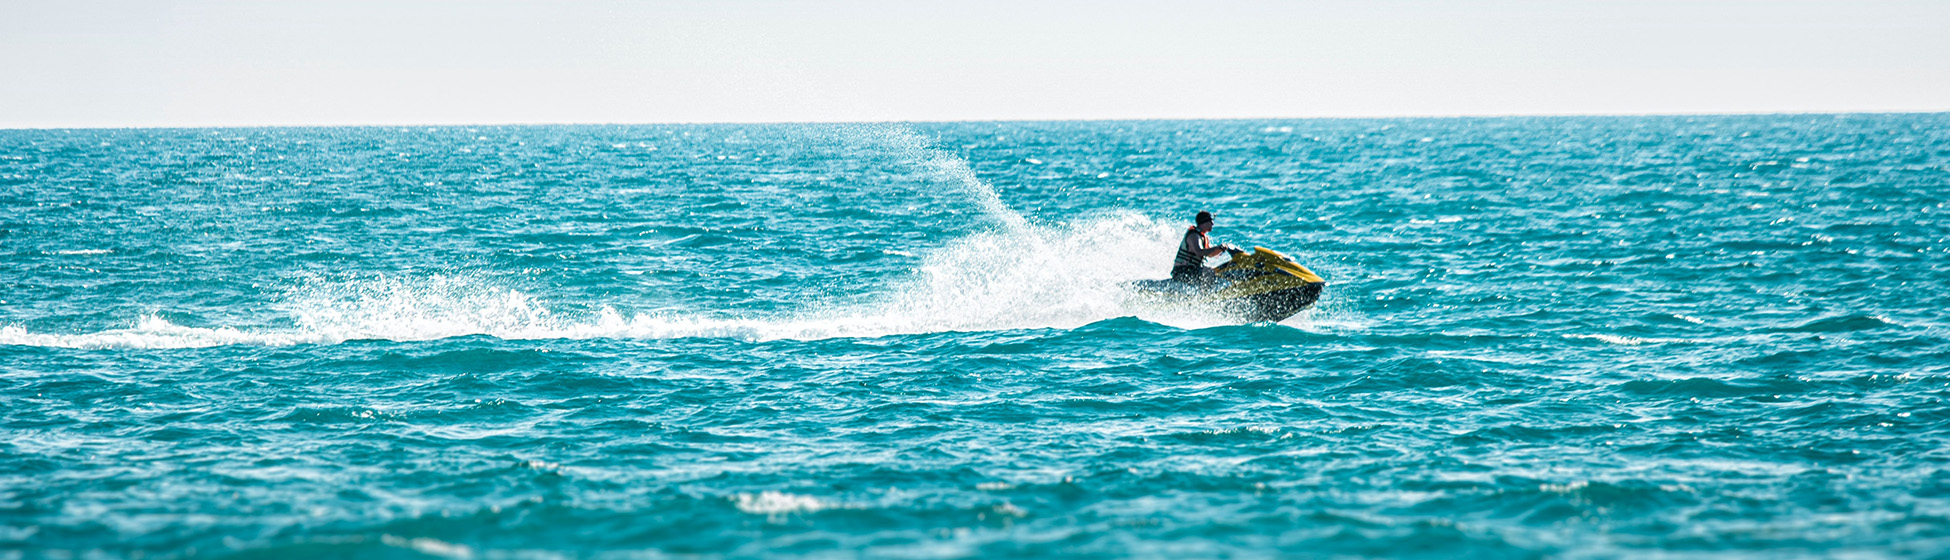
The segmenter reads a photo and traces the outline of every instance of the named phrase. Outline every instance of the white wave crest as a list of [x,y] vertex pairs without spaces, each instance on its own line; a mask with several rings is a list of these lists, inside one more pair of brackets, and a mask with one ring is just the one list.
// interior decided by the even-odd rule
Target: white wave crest
[[768,515],[773,516],[794,513],[810,513],[840,507],[839,505],[827,502],[814,497],[775,491],[766,491],[755,494],[741,493],[729,498],[738,510],[749,514]]
[[309,343],[334,343],[342,341],[318,333],[296,332],[253,332],[230,327],[208,328],[181,326],[155,315],[148,315],[140,318],[134,327],[79,334],[51,334],[31,332],[21,327],[12,325],[0,327],[0,345],[33,346],[90,349],[125,348],[195,348],[232,345],[282,346]]
[[1564,338],[1577,339],[1597,340],[1609,344],[1625,346],[1637,346],[1651,344],[1686,343],[1694,342],[1693,340],[1681,338],[1664,338],[1627,336],[1604,334],[1565,334]]

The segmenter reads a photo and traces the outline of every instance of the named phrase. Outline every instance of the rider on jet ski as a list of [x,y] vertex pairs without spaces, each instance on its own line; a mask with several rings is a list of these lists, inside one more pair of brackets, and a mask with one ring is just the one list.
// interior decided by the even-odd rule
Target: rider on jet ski
[[1213,269],[1203,264],[1205,259],[1227,253],[1239,253],[1240,249],[1231,245],[1214,246],[1207,234],[1213,229],[1213,217],[1209,212],[1201,211],[1196,216],[1196,225],[1188,229],[1177,250],[1171,274],[1173,281],[1204,287],[1210,287],[1216,279]]

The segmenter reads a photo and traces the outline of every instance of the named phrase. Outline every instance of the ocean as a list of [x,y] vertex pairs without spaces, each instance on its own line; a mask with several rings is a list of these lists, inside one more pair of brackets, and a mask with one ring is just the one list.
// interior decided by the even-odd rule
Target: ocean
[[[1950,537],[1950,114],[719,125],[0,130],[0,558],[1381,557],[1945,557]],[[1216,214],[1215,241],[1282,251],[1328,280],[1317,305],[1279,323],[1235,324],[1218,315],[1133,304],[1123,283],[1166,276],[1178,237],[1201,209]]]

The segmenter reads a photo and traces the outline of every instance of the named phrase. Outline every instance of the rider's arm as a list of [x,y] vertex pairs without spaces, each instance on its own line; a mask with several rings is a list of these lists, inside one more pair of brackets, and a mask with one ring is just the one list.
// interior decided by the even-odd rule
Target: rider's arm
[[1230,245],[1219,245],[1209,247],[1205,249],[1204,256],[1209,258],[1232,252],[1242,252],[1244,251]]

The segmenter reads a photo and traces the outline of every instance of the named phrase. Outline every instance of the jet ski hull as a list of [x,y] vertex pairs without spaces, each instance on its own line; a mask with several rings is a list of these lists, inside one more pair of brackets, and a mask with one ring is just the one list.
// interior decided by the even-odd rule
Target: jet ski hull
[[1276,322],[1286,319],[1311,306],[1316,302],[1324,287],[1324,283],[1309,283],[1298,287],[1284,289],[1247,296],[1244,300],[1245,306],[1236,313],[1248,322]]

